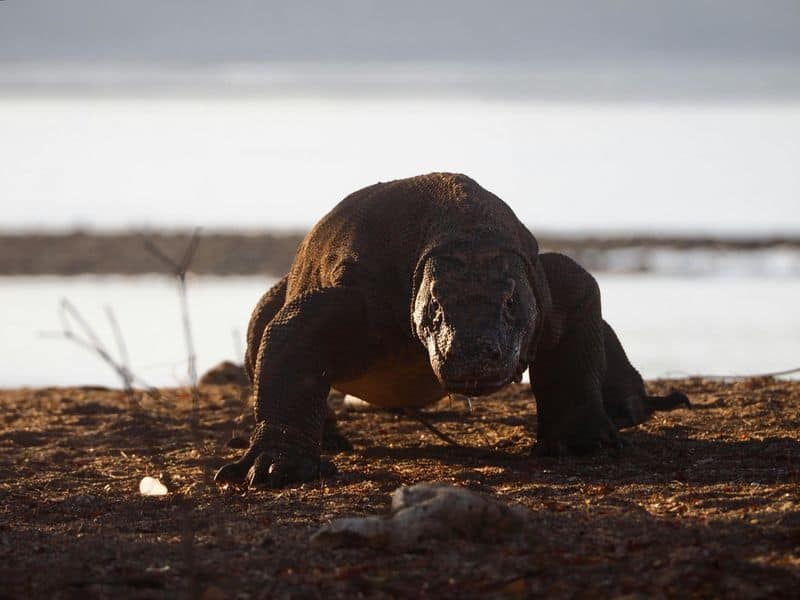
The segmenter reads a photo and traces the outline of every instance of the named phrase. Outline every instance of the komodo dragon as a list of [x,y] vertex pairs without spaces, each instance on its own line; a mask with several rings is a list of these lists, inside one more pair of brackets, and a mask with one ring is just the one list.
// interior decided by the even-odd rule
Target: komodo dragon
[[346,197],[311,230],[299,247],[290,272],[260,299],[248,327],[245,368],[254,388],[256,426],[247,451],[238,461],[223,466],[216,474],[216,481],[273,487],[318,478],[329,391],[331,386],[383,408],[414,408],[432,404],[451,392],[477,397],[497,391],[529,369],[538,412],[538,451],[547,455],[585,453],[601,447],[621,447],[618,429],[642,423],[656,410],[668,410],[689,402],[684,394],[675,392],[666,397],[647,396],[640,374],[631,366],[612,328],[602,319],[599,287],[594,278],[570,258],[556,253],[539,253],[536,239],[502,200],[462,174],[436,173],[369,186]]

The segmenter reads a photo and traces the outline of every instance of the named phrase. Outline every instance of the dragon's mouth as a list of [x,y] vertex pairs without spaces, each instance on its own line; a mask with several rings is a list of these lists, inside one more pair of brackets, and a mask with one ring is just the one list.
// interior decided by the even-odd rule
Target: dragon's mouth
[[488,395],[501,389],[511,381],[511,377],[496,379],[452,380],[443,381],[444,386],[448,392],[461,394],[469,396],[477,396]]
[[442,356],[435,336],[429,336],[427,340],[427,346],[430,357],[435,357],[440,360],[431,360],[431,364],[435,373],[441,384],[447,392],[469,396],[482,396],[491,394],[503,388],[514,379],[514,375],[510,374],[497,377],[498,373],[503,372],[500,368],[489,373],[496,376],[467,378],[447,378],[436,365],[441,365],[440,358]]

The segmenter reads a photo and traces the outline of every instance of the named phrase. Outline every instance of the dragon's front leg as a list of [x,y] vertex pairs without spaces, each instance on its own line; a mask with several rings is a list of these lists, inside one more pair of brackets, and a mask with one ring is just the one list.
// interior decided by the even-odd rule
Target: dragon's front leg
[[250,486],[280,487],[287,484],[311,480],[320,475],[320,455],[327,408],[326,401],[331,382],[344,360],[352,362],[355,348],[350,349],[356,333],[363,330],[366,310],[362,295],[357,289],[345,287],[329,287],[306,292],[286,303],[265,329],[259,348],[254,371],[254,384],[256,427],[250,441],[250,447],[238,461],[223,466],[214,477],[216,481],[226,483],[246,483]]

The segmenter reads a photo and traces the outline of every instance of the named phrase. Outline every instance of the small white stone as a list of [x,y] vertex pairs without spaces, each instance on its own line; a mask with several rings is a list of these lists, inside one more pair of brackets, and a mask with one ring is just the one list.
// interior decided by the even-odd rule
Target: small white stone
[[166,487],[158,479],[148,476],[146,476],[140,481],[139,488],[140,493],[145,496],[162,496],[167,495],[168,491]]

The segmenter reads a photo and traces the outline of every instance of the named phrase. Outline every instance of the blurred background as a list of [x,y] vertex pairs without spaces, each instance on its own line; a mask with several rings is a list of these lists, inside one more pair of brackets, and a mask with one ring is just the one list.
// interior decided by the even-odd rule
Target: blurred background
[[180,385],[187,377],[176,283],[144,246],[149,239],[177,258],[195,227],[203,228],[188,285],[200,371],[223,359],[240,360],[249,311],[270,283],[285,272],[301,235],[346,194],[372,183],[433,171],[463,171],[508,202],[546,248],[567,252],[596,273],[604,294],[604,311],[645,377],[696,374],[741,374],[780,370],[800,365],[800,4],[795,0],[622,1],[373,1],[167,0],[111,3],[100,0],[7,0],[0,3],[0,249],[0,387],[120,383],[115,374],[89,352],[53,335],[62,332],[58,302],[69,297],[111,349],[115,346],[105,307],[113,307],[134,371],[153,385]]

